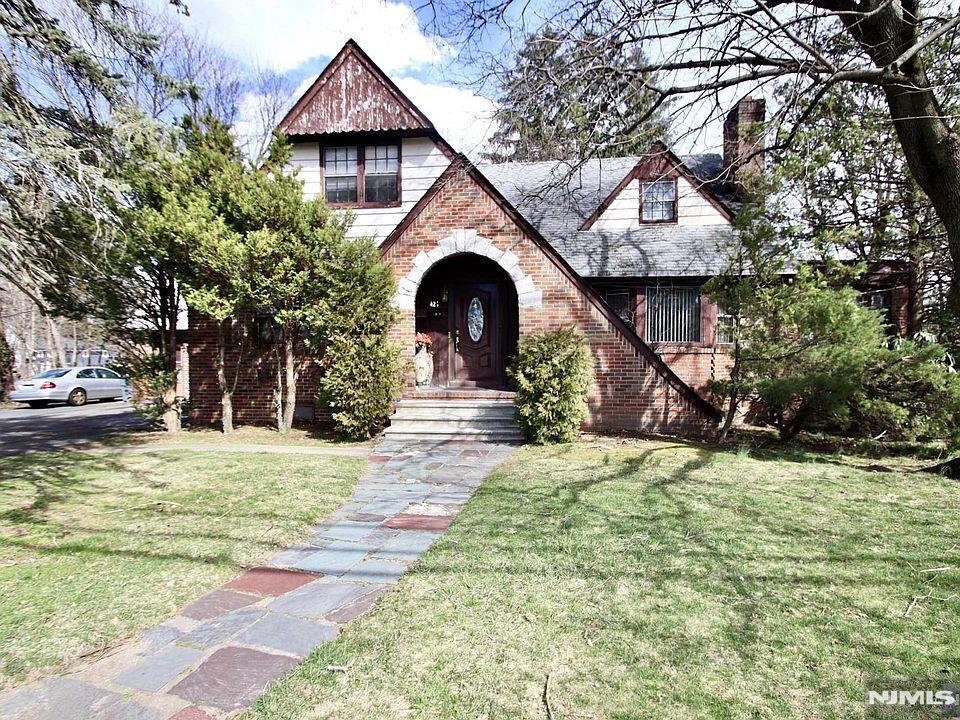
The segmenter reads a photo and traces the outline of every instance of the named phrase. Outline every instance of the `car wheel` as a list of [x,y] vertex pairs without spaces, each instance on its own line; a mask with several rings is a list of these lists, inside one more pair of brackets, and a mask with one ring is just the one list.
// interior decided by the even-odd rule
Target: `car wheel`
[[72,391],[68,397],[67,404],[71,406],[81,406],[86,404],[87,400],[87,393],[81,388],[77,388]]
[[28,401],[28,406],[32,408],[42,408],[47,406],[47,401]]

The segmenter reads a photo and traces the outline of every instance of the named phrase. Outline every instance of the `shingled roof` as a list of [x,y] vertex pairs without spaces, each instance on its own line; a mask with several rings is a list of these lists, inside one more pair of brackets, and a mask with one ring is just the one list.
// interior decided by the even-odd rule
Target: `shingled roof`
[[[644,158],[635,156],[589,160],[577,166],[565,161],[483,164],[477,167],[510,202],[550,243],[579,274],[586,277],[707,276],[722,272],[726,261],[726,251],[735,237],[735,231],[728,225],[693,226],[662,224],[622,230],[584,230],[580,229],[603,202]],[[722,157],[716,154],[702,154],[681,158],[685,167],[713,196],[733,213],[736,209],[732,193],[723,180]]]

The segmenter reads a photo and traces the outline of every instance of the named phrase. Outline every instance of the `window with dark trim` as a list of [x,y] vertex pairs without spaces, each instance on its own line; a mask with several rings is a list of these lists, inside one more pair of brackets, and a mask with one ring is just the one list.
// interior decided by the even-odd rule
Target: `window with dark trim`
[[399,149],[397,145],[369,145],[365,147],[364,159],[364,202],[394,202],[398,200],[398,189]]
[[676,222],[677,217],[677,185],[674,179],[641,182],[641,198],[640,221],[646,223]]
[[327,202],[334,205],[387,206],[399,204],[400,196],[400,148],[398,144],[385,144],[333,146],[323,148],[324,195]]
[[324,167],[325,197],[327,202],[333,204],[358,202],[358,171],[357,146],[345,146],[343,147],[329,147],[324,149]]
[[273,313],[260,313],[254,318],[256,343],[260,346],[270,346],[278,343],[280,338],[280,329]]
[[735,337],[735,325],[734,316],[730,314],[722,305],[717,307],[716,332],[716,341],[718,345],[733,345]]
[[609,289],[604,292],[604,298],[607,303],[614,312],[631,327],[635,327],[635,319],[631,292],[626,289]]
[[701,304],[700,289],[696,287],[647,287],[646,292],[646,312],[645,339],[649,342],[678,343],[699,343],[701,335]]

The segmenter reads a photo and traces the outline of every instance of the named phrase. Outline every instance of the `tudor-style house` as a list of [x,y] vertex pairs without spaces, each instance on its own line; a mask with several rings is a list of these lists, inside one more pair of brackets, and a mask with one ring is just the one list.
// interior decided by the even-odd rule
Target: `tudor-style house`
[[[743,129],[763,118],[764,101],[744,97],[730,112],[724,130],[724,153],[679,157],[664,146],[655,146],[647,156],[592,160],[574,167],[566,161],[474,165],[443,139],[432,123],[353,41],[349,41],[278,125],[293,145],[292,163],[307,193],[355,214],[351,235],[376,237],[399,282],[395,303],[402,316],[394,335],[412,361],[417,332],[431,335],[434,372],[429,387],[416,387],[412,373],[403,395],[407,399],[496,401],[509,399],[505,370],[520,338],[530,333],[573,324],[588,340],[595,362],[587,426],[607,430],[701,433],[715,425],[719,414],[705,396],[709,381],[729,371],[724,314],[699,291],[703,283],[724,268],[724,251],[735,237],[731,221],[736,208],[736,177],[747,162],[761,168],[763,161]],[[190,375],[192,420],[196,423],[216,423],[220,409],[210,339],[202,318],[191,315]],[[261,364],[247,368],[233,405],[239,422],[272,421],[271,370]],[[907,311],[903,269],[890,265],[868,287],[871,301],[898,323]],[[303,382],[301,416],[314,417],[314,389],[309,372]]]

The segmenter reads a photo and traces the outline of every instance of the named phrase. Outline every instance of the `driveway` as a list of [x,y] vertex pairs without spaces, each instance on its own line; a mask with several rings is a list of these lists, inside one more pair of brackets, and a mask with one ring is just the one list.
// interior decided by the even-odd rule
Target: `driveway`
[[81,407],[57,406],[35,409],[25,407],[0,410],[0,456],[20,454],[32,450],[46,450],[88,446],[132,430],[147,428],[149,424],[127,404],[119,401],[107,402],[95,402]]

